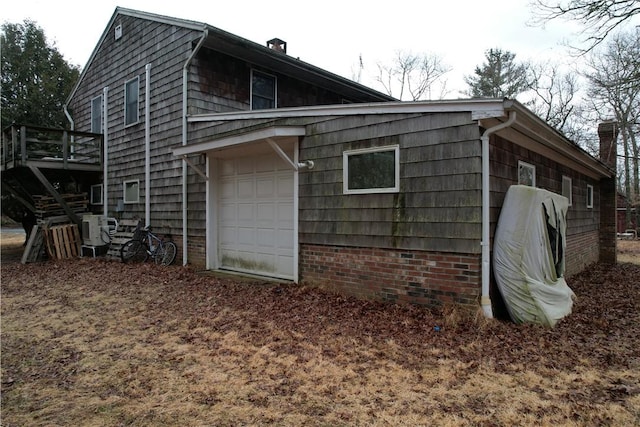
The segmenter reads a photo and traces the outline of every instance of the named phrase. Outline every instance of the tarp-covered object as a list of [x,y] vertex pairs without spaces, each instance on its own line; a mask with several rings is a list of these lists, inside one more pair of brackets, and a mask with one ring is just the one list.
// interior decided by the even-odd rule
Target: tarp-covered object
[[552,327],[561,319],[571,312],[574,294],[564,279],[566,239],[566,217],[568,206],[568,199],[550,191],[523,185],[513,185],[507,192],[498,222],[494,240],[493,254],[494,273],[498,287],[504,299],[508,312],[515,323],[536,323]]

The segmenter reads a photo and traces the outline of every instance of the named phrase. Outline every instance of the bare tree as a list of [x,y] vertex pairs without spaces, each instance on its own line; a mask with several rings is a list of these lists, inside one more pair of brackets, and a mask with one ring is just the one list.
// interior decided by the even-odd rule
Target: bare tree
[[[397,51],[393,62],[389,65],[377,63],[378,73],[374,78],[390,96],[396,96],[399,100],[409,99],[413,101],[425,99],[432,99],[432,89],[436,82],[441,83],[441,87],[445,87],[446,83],[443,79],[444,75],[452,69],[444,64],[439,56],[426,53],[416,54],[409,52]],[[441,90],[439,95],[443,97],[445,93]]]
[[535,0],[531,2],[534,13],[534,22],[541,25],[555,19],[562,18],[579,22],[585,26],[584,34],[586,35],[587,48],[578,50],[583,53],[590,51],[605,40],[612,31],[621,26],[640,12],[640,2],[636,0]]
[[[623,151],[622,160],[624,165],[623,176],[624,191],[629,204],[636,205],[636,224],[640,224],[640,168],[640,84],[638,62],[640,55],[640,29],[632,32],[616,34],[601,52],[593,51],[588,62],[590,70],[585,74],[589,82],[589,97],[595,109],[601,112],[601,118],[614,116],[620,128],[620,134]],[[631,218],[631,211],[627,210],[627,226]]]
[[558,64],[539,63],[537,64],[531,64],[529,68],[529,88],[535,95],[532,101],[529,105],[533,111],[550,125],[562,131],[567,127],[576,107],[576,99],[578,94],[579,86],[576,73],[563,73]]

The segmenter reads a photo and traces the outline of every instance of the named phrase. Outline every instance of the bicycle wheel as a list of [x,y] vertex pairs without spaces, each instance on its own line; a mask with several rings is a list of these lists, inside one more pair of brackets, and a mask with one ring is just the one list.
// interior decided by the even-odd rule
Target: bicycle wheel
[[174,261],[176,257],[177,252],[177,248],[174,242],[170,241],[165,241],[157,250],[155,256],[155,260],[156,264],[165,265],[171,265]]
[[146,247],[144,243],[138,240],[130,240],[123,245],[120,252],[122,261],[125,263],[144,262],[148,259],[148,253]]

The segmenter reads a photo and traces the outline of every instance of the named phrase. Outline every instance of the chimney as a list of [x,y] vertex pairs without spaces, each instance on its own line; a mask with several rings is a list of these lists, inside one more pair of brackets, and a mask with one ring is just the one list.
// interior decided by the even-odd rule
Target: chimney
[[600,201],[599,199],[600,213],[599,236],[599,261],[606,264],[616,264],[617,260],[617,201],[616,180],[617,158],[617,149],[618,123],[614,121],[607,121],[599,124],[598,129],[598,133],[600,144],[599,150],[600,160],[614,171],[612,178],[604,178],[600,180],[599,185]]
[[286,54],[286,42],[278,38],[275,38],[268,41],[267,42],[267,47],[275,51],[281,52]]
[[617,138],[619,131],[617,122],[613,120],[600,123],[598,127],[599,145],[599,154],[600,160],[612,169],[616,171],[617,165]]

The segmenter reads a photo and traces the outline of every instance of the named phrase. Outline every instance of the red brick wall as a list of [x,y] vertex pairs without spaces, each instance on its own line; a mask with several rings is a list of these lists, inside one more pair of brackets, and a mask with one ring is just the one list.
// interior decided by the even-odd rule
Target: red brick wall
[[[188,235],[188,260],[189,264],[199,267],[206,267],[206,239],[204,235],[202,236]],[[182,242],[182,236],[179,236],[180,239],[179,242]],[[180,257],[182,254],[180,250]]]
[[446,303],[452,303],[477,306],[481,290],[481,259],[479,255],[460,255],[444,253],[387,249],[309,245],[304,244],[300,250],[300,272],[301,282],[365,299],[371,299],[410,303],[429,306],[436,306]]
[[599,234],[597,230],[580,234],[574,234],[567,237],[567,241],[565,265],[565,277],[569,277],[580,272],[593,263],[598,262],[599,254]]

